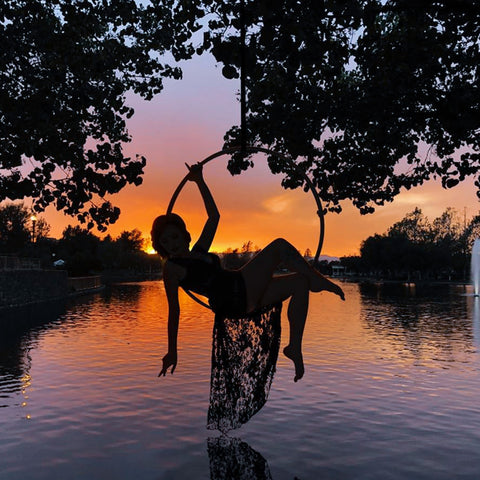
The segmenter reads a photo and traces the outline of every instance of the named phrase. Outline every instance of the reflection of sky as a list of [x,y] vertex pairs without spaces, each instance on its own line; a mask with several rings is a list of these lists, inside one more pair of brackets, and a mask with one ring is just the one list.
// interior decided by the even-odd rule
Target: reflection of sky
[[[146,236],[150,230],[152,218],[164,212],[173,191],[186,172],[184,163],[194,163],[221,149],[225,132],[234,124],[239,124],[240,109],[237,99],[239,85],[237,80],[230,81],[222,78],[220,66],[216,66],[212,57],[203,56],[185,64],[183,81],[166,80],[164,91],[151,102],[145,102],[135,97],[129,97],[129,101],[135,108],[136,114],[127,124],[134,141],[125,147],[126,156],[141,154],[147,157],[144,182],[140,187],[127,187],[111,200],[123,210],[120,219],[108,232],[114,236],[125,230],[139,228]],[[259,158],[257,167],[241,181],[236,176],[233,180],[225,170],[226,157],[212,161],[204,171],[222,212],[222,223],[214,248],[239,247],[248,239],[263,247],[271,238],[282,235],[288,238],[303,252],[306,248],[315,249],[318,229],[314,203],[310,195],[299,192],[284,191],[280,186],[280,177],[272,175],[263,166],[264,158]],[[402,193],[393,203],[378,209],[374,215],[362,216],[346,201],[342,215],[328,214],[326,221],[327,227],[323,253],[332,255],[357,254],[361,240],[375,233],[383,233],[389,227],[418,205],[430,219],[438,216],[449,206],[457,207],[462,213],[464,206],[468,206],[467,217],[474,215],[478,206],[472,181],[451,190],[444,190],[432,182],[422,187]],[[200,231],[204,217],[196,192],[182,193],[182,204],[194,238]],[[44,216],[52,226],[52,236],[60,236],[63,229],[75,220],[49,208]]]
[[449,290],[448,286],[436,287],[436,292],[426,297],[419,297],[402,290],[400,284],[392,295],[379,290],[376,293],[362,288],[362,298],[361,319],[366,328],[386,341],[393,353],[401,358],[425,365],[430,365],[454,362],[468,362],[475,351],[478,340],[476,321],[469,305],[470,298],[459,290]]
[[[210,479],[225,466],[251,465],[252,461],[276,480],[318,478],[432,479],[477,478],[480,467],[478,452],[480,411],[477,401],[480,387],[479,350],[473,343],[471,310],[474,306],[472,295],[452,294],[419,298],[390,294],[381,299],[360,290],[357,284],[343,283],[347,301],[326,293],[312,294],[304,341],[305,378],[294,384],[292,363],[280,354],[268,403],[245,425],[233,435],[243,439],[218,444],[223,450],[207,451],[205,422],[208,408],[213,315],[182,294],[179,339],[179,361],[174,375],[156,378],[166,349],[167,307],[162,282],[116,285],[111,292],[77,298],[57,320],[51,320],[18,345],[19,368],[12,369],[18,380],[16,391],[4,392],[0,375],[0,395],[5,408],[0,408],[2,473],[9,478],[102,478],[106,475],[111,478]],[[282,348],[288,340],[288,326],[284,306]],[[28,352],[30,361],[25,364],[22,352]]]

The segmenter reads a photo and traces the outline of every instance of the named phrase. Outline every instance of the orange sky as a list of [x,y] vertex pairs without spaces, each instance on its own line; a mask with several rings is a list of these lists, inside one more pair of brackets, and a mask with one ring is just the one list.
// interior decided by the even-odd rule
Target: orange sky
[[[144,182],[140,187],[128,187],[110,200],[122,210],[119,221],[107,231],[114,237],[124,230],[139,229],[148,237],[153,217],[164,212],[174,190],[186,172],[185,162],[194,163],[221,149],[224,133],[230,126],[238,121],[240,108],[236,98],[239,83],[222,79],[221,71],[208,56],[191,62],[184,67],[184,79],[176,82],[168,80],[164,92],[148,103],[132,97],[130,102],[136,106],[136,113],[127,126],[134,140],[124,148],[127,155],[141,154],[147,157]],[[261,247],[275,237],[282,236],[291,241],[303,253],[307,247],[316,250],[319,229],[315,203],[310,193],[282,189],[280,185],[281,177],[273,175],[266,168],[264,156],[258,155],[255,168],[239,176],[231,177],[226,168],[227,157],[218,158],[205,166],[204,174],[218,204],[222,217],[213,249],[219,251],[232,247],[238,247],[249,240]],[[467,219],[478,213],[480,206],[471,180],[451,190],[445,190],[433,182],[399,195],[392,204],[378,209],[374,214],[362,217],[349,201],[343,204],[344,210],[340,215],[328,214],[326,218],[326,234],[322,254],[337,256],[357,254],[362,240],[375,233],[381,233],[418,205],[431,220],[450,206],[457,208],[462,215],[467,206]],[[181,194],[175,210],[185,218],[193,239],[199,234],[205,218],[200,196],[193,185],[188,185]],[[76,224],[75,220],[50,208],[42,215],[52,227],[50,235],[58,238],[67,224]]]

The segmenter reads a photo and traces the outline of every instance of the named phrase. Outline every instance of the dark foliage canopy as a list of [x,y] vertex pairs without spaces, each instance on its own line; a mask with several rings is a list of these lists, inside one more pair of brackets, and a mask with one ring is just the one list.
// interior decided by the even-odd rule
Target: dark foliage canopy
[[130,90],[148,99],[162,90],[162,79],[166,77],[180,78],[181,71],[159,61],[159,54],[172,49],[173,35],[169,34],[172,10],[169,4],[141,7],[131,0],[6,0],[0,4],[0,169],[0,200],[34,197],[36,211],[42,211],[49,203],[84,222],[88,219],[90,228],[96,222],[101,229],[118,218],[119,210],[103,199],[108,194],[116,193],[128,183],[139,185],[145,164],[144,157],[128,158],[123,155],[122,145],[130,140],[125,122],[134,112],[126,103],[125,95]]
[[[128,183],[140,184],[145,158],[124,158],[121,145],[130,140],[125,122],[133,113],[124,96],[130,89],[148,99],[161,91],[163,77],[180,78],[180,70],[165,63],[165,53],[178,62],[209,51],[222,65],[225,78],[239,79],[242,56],[240,29],[242,18],[247,32],[244,52],[248,142],[290,154],[310,174],[329,210],[340,211],[340,201],[350,199],[364,214],[392,199],[401,189],[419,185],[430,178],[439,178],[448,189],[474,174],[479,188],[480,150],[480,12],[474,0],[166,0],[7,0],[0,5],[0,199],[34,197],[39,211],[52,202],[67,213],[96,222],[101,228],[117,219],[119,211],[109,203],[92,204],[93,199],[117,192]],[[230,163],[231,173],[238,173],[250,165],[249,158],[234,157]],[[224,136],[227,145],[239,144],[239,126],[235,126]],[[287,171],[284,187],[300,187],[302,179]],[[272,172],[286,171],[280,160],[269,159]]]
[[[249,136],[251,141],[265,144],[299,158],[314,180],[329,209],[339,212],[341,199],[350,199],[364,214],[392,199],[401,189],[419,185],[429,178],[440,178],[444,187],[453,187],[470,175],[477,175],[476,184],[480,189],[478,174],[480,167],[480,39],[480,9],[473,0],[444,0],[434,1],[400,0],[381,1],[375,0],[277,0],[246,1],[244,17],[247,23],[246,76]],[[215,6],[221,19],[209,22],[212,51],[218,60],[228,65],[227,75],[238,75],[239,60],[238,33],[222,34],[228,21],[238,27],[238,3],[223,2]],[[284,182],[285,186],[297,186],[301,179],[290,178]],[[238,141],[238,130],[232,129],[227,141]],[[281,163],[271,158],[272,171],[282,170]]]

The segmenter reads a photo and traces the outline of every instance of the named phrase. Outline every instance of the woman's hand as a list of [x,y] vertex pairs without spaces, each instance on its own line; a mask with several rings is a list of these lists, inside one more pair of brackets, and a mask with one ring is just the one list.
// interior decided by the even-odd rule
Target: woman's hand
[[204,180],[203,177],[203,165],[199,163],[190,166],[187,163],[186,165],[189,171],[189,175],[188,173],[187,178],[188,180],[193,182],[198,183]]
[[163,367],[158,376],[165,376],[169,367],[171,366],[172,367],[171,372],[172,375],[176,367],[177,361],[177,354],[176,352],[170,353],[172,352],[168,352],[163,358]]

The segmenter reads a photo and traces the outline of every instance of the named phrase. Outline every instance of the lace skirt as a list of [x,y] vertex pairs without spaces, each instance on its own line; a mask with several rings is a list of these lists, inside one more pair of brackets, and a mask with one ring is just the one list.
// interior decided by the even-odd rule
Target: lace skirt
[[210,389],[210,401],[207,424],[207,429],[217,429],[223,433],[241,426],[260,410],[267,400],[276,367],[280,343],[280,322],[282,303],[254,312],[247,316],[239,318],[225,318],[218,314],[215,317],[213,337],[211,382]]

